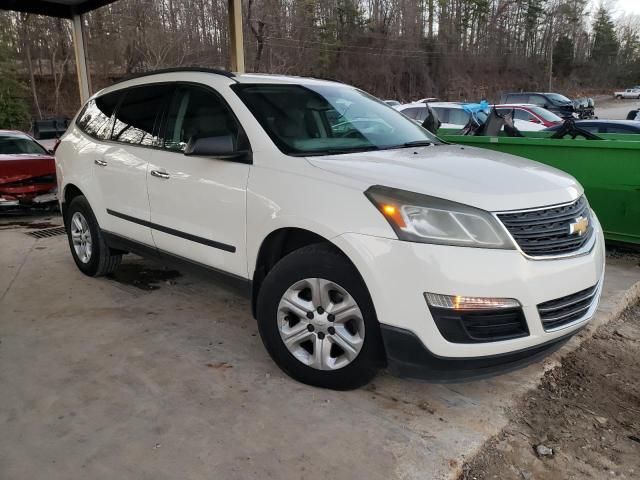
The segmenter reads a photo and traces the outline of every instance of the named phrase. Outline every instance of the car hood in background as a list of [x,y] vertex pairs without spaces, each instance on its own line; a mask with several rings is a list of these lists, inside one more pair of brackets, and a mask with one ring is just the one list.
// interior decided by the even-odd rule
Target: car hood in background
[[338,155],[308,157],[309,162],[320,169],[359,180],[369,185],[382,185],[438,197],[492,211],[513,210],[545,206],[573,201],[584,191],[572,176],[551,167],[518,157],[484,149],[447,145],[425,147],[387,150]]

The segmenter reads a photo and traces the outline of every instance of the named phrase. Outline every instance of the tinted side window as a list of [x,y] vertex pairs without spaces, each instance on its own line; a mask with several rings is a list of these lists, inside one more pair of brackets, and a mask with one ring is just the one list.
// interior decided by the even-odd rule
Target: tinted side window
[[236,148],[245,148],[238,145],[240,130],[235,118],[226,105],[215,93],[207,89],[193,86],[181,86],[176,89],[169,107],[164,134],[164,147],[170,150],[179,151],[184,151],[187,144],[191,138],[204,138],[231,135],[234,140]]
[[441,107],[431,107],[432,109],[437,115],[441,123],[452,123],[450,122],[449,121],[449,109]]
[[100,140],[105,140],[109,138],[111,133],[111,118],[122,92],[118,91],[93,99],[88,102],[79,116],[76,124],[86,134]]
[[517,104],[528,103],[529,97],[528,95],[514,94],[510,95],[508,95],[505,103],[513,103]]
[[124,97],[116,112],[112,136],[112,140],[124,143],[146,146],[158,145],[158,139],[154,136],[156,123],[168,96],[173,88],[169,85],[149,85],[140,87],[134,87],[126,90]]
[[410,118],[415,120],[420,112],[421,108],[417,107],[415,108],[408,108],[401,111],[401,113]]
[[456,125],[466,125],[469,121],[471,114],[461,109],[449,109],[449,116],[448,123]]
[[417,115],[416,120],[422,122],[427,118],[428,112],[427,108],[425,107],[426,108],[421,108]]
[[515,109],[515,116],[514,114],[515,119],[527,121],[535,121],[537,120],[535,116],[534,116],[530,113],[524,110],[520,109]]
[[527,103],[528,103],[543,107],[547,104],[547,102],[545,98],[539,95],[530,95]]

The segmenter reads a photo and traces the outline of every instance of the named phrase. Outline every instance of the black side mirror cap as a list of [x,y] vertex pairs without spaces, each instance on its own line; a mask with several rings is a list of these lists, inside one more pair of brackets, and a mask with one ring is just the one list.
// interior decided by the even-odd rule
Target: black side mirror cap
[[252,156],[250,150],[236,150],[233,136],[229,135],[221,135],[223,136],[205,137],[201,138],[191,137],[188,142],[183,155],[190,156],[207,156],[231,160],[244,163],[252,163]]

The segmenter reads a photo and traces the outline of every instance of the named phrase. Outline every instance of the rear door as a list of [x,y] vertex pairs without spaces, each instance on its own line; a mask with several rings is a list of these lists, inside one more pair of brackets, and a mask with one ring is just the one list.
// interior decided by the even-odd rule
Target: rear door
[[164,84],[152,84],[127,88],[115,112],[110,138],[110,143],[101,156],[95,159],[95,176],[101,192],[106,212],[106,224],[102,227],[113,233],[152,246],[153,241],[148,223],[150,219],[150,213],[146,182],[147,167],[157,143],[156,131],[162,109],[172,87]]
[[[148,168],[147,177],[148,192],[151,210],[151,225],[154,242],[158,249],[198,263],[246,278],[247,268],[245,256],[246,206],[246,191],[250,165],[227,159],[184,155],[185,148],[190,139],[198,139],[231,135],[239,142],[245,142],[245,136],[237,120],[224,100],[212,87],[193,84],[177,85],[170,102],[163,128],[164,136],[163,148],[155,151]],[[211,79],[213,85],[227,80]]]

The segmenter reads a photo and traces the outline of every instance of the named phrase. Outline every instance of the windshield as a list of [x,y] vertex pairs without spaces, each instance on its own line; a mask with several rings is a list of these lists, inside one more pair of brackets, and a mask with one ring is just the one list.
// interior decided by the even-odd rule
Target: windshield
[[23,154],[31,154],[48,155],[47,151],[37,143],[29,138],[15,135],[0,135],[0,155]]
[[550,111],[544,108],[540,107],[530,107],[530,110],[540,117],[549,122],[563,122],[562,118]]
[[291,155],[323,155],[396,148],[419,144],[440,143],[437,138],[417,124],[386,104],[355,88],[339,85],[245,84],[237,84],[232,87],[281,151]]
[[572,103],[570,99],[562,95],[555,93],[550,93],[545,95],[555,103]]

